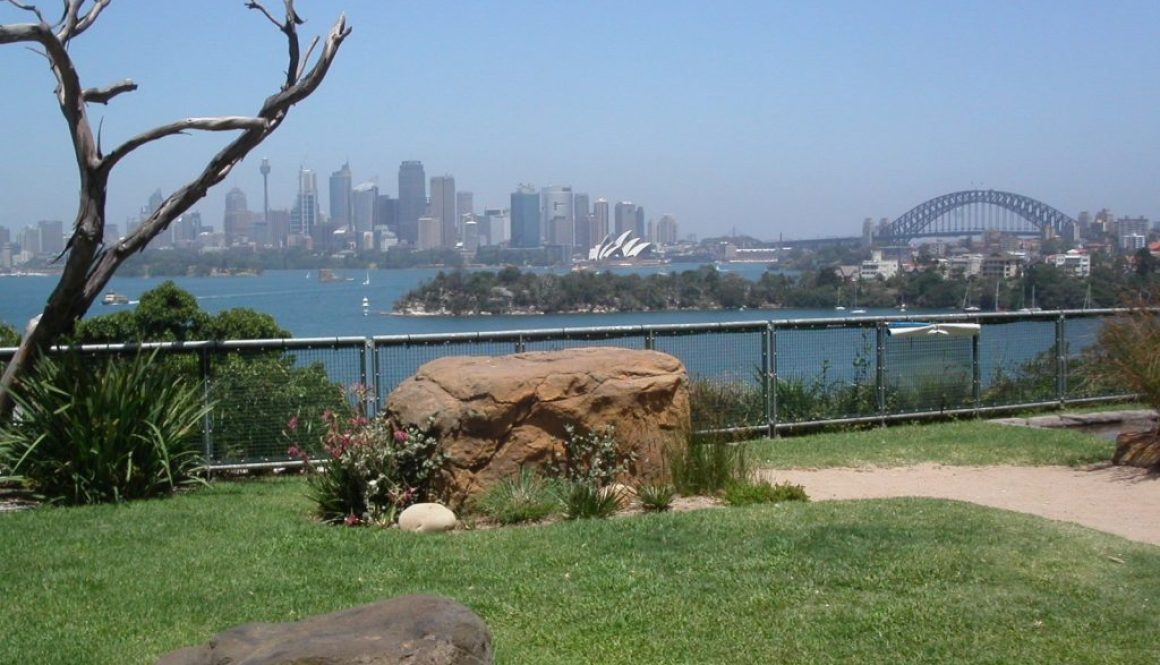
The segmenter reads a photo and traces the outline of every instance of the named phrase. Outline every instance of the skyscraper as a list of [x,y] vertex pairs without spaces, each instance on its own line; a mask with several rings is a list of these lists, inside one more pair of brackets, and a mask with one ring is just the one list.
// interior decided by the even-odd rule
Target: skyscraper
[[271,169],[268,157],[263,159],[260,166],[260,170],[263,180],[263,213],[261,223],[261,234],[256,234],[259,243],[263,245],[281,246],[285,240],[281,238],[275,238],[271,231],[269,205],[268,177]]
[[319,223],[319,210],[317,196],[316,174],[310,170],[300,168],[298,187],[298,193],[291,213],[290,224],[290,232],[305,237],[312,237]]
[[229,246],[242,242],[249,236],[250,218],[250,212],[248,208],[246,195],[240,188],[234,187],[225,196],[225,210],[222,227],[225,237],[225,243]]
[[510,209],[511,221],[511,248],[535,248],[540,246],[541,229],[540,214],[540,198],[533,187],[526,185],[521,185],[516,192],[512,192]]
[[351,194],[351,226],[355,234],[356,246],[360,249],[369,249],[374,245],[371,241],[374,223],[374,219],[378,195],[378,186],[372,182],[367,182],[354,187]]
[[589,195],[585,193],[576,193],[573,197],[573,233],[574,245],[585,253],[593,244],[591,237],[590,202]]
[[425,216],[427,211],[426,178],[423,166],[420,161],[405,161],[400,164],[398,179],[398,236],[400,241],[412,244],[417,244],[418,238],[418,218]]
[[610,211],[608,201],[603,198],[598,198],[594,204],[592,227],[590,234],[590,238],[593,246],[602,241],[609,232]]
[[454,247],[458,241],[458,223],[455,210],[456,202],[454,177],[450,175],[432,177],[430,181],[430,204],[429,216],[439,221],[441,230],[441,246],[446,247]]
[[351,212],[352,174],[348,163],[344,163],[340,170],[333,172],[329,181],[329,200],[330,222],[334,228],[342,229],[350,226],[352,221]]
[[550,245],[565,246],[572,246],[574,242],[573,222],[574,204],[572,188],[567,186],[550,186],[541,189],[541,220],[543,227],[541,231],[543,239]]
[[459,226],[460,234],[462,237],[462,226],[465,222],[468,215],[474,215],[474,202],[473,193],[469,191],[456,191],[456,219]]
[[59,220],[43,220],[38,222],[39,233],[40,233],[41,252],[46,255],[57,256],[64,252],[65,245],[63,233],[63,223]]
[[678,225],[674,216],[670,214],[664,214],[656,224],[656,237],[655,242],[662,245],[671,245],[676,243],[678,238]]
[[623,201],[616,204],[614,209],[615,223],[614,233],[618,236],[626,231],[636,231],[637,209],[636,205],[627,201]]

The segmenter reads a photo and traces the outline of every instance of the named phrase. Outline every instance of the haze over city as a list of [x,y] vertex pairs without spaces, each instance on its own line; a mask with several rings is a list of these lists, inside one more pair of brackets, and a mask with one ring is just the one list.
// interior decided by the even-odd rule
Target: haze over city
[[[355,29],[319,92],[293,110],[286,124],[193,210],[220,230],[226,192],[238,186],[258,210],[262,192],[261,157],[270,158],[270,207],[290,207],[300,166],[325,176],[349,162],[356,183],[374,179],[383,193],[395,195],[399,162],[421,159],[429,176],[452,174],[460,190],[473,191],[476,208],[505,207],[519,184],[570,186],[591,196],[641,203],[652,219],[671,212],[685,235],[747,234],[763,238],[857,235],[864,217],[897,217],[922,201],[960,189],[996,188],[1032,196],[1069,214],[1109,207],[1118,214],[1160,217],[1160,125],[1155,121],[1160,95],[1150,76],[1160,69],[1160,4],[1153,2],[860,2],[414,3],[349,0],[345,3],[302,1],[303,34],[324,33],[341,10]],[[101,26],[77,40],[73,50],[84,84],[96,87],[131,77],[142,88],[90,111],[108,147],[156,124],[190,116],[252,114],[282,79],[286,44],[267,21],[238,2],[157,2],[116,0],[101,18]],[[4,147],[0,167],[0,225],[15,229],[47,219],[73,221],[77,178],[66,126],[54,101],[52,77],[39,55],[12,47],[0,51],[0,78],[9,92],[0,108]],[[126,161],[112,179],[108,206],[111,223],[133,218],[156,189],[168,194],[196,172],[225,141],[223,136],[196,135],[158,142]],[[4,4],[0,21],[26,21],[24,13]]]

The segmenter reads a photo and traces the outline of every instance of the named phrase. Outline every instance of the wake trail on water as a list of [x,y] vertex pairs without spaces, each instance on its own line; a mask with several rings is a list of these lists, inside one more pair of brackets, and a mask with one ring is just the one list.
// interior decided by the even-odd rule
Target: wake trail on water
[[263,296],[269,296],[295,294],[301,293],[301,290],[289,290],[267,291],[259,292],[237,293],[196,296],[196,299],[201,300],[221,299],[244,298]]

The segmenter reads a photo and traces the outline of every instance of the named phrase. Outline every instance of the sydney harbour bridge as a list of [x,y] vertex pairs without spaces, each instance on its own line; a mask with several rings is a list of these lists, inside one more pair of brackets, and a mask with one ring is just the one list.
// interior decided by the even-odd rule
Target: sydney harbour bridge
[[[915,239],[934,237],[961,237],[996,230],[1010,235],[1042,237],[1064,236],[1077,223],[1074,219],[1047,204],[1023,195],[996,190],[965,190],[942,195],[923,202],[887,224],[874,228],[873,244],[881,246],[904,245]],[[865,236],[854,237],[783,241],[782,245],[809,248],[838,245],[853,245],[865,243]]]

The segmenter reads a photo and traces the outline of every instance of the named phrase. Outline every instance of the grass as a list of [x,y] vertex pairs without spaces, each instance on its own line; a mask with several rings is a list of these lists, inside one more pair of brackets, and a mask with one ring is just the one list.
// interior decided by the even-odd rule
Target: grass
[[321,526],[312,522],[301,479],[223,483],[169,500],[0,515],[0,625],[4,626],[4,661],[47,663],[150,663],[167,650],[204,641],[217,631],[248,621],[286,621],[406,593],[423,592],[452,596],[478,611],[492,629],[499,663],[507,664],[776,662],[781,663],[1153,663],[1160,587],[1160,549],[1062,523],[960,503],[912,499],[849,502],[791,503],[435,535]]
[[762,440],[754,443],[750,452],[756,464],[778,468],[809,467],[905,466],[923,463],[938,463],[948,465],[1077,465],[1111,460],[1114,442],[1086,434],[1064,429],[1038,429],[1001,425],[982,421],[972,420],[936,424],[908,425]]

